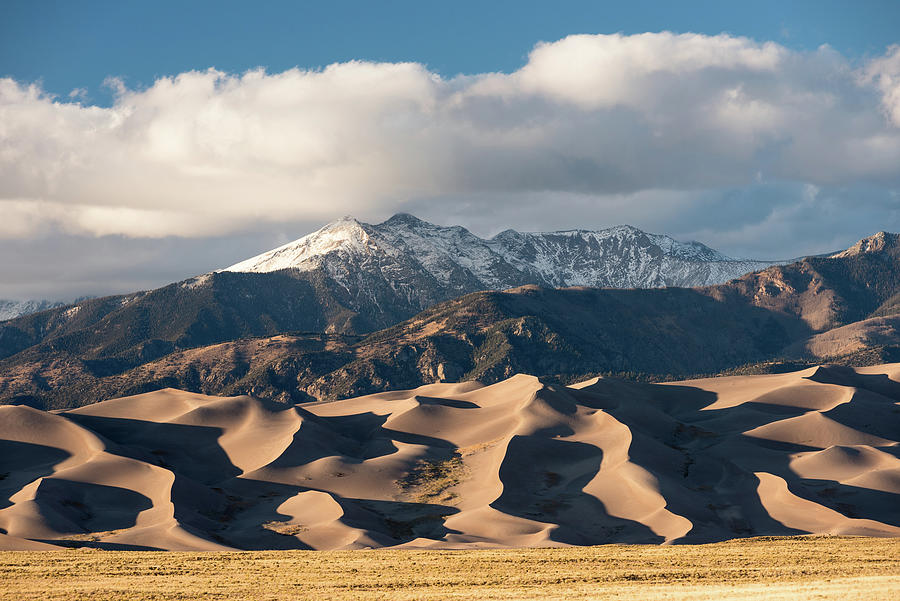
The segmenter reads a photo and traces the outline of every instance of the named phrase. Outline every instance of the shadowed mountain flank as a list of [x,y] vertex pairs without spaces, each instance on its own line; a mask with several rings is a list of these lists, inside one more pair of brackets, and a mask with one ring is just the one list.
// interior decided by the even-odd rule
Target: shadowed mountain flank
[[[88,301],[0,323],[0,403],[23,404],[45,409],[64,409],[111,398],[172,387],[212,395],[248,395],[289,404],[343,398],[433,383],[472,380],[493,384],[520,372],[555,377],[567,383],[597,374],[624,374],[650,380],[692,377],[738,369],[765,371],[767,363],[789,361],[799,367],[824,362],[861,366],[900,360],[900,251],[896,235],[880,233],[832,257],[810,257],[791,264],[768,267],[723,284],[698,288],[546,288],[561,283],[537,278],[515,288],[459,294],[495,285],[502,274],[491,271],[490,286],[478,278],[451,293],[412,301],[404,295],[424,287],[416,280],[363,284],[344,268],[343,253],[369,253],[367,233],[355,227],[351,245],[338,244],[333,264],[306,250],[296,250],[304,267],[262,272],[220,271],[144,293]],[[446,256],[426,255],[437,274]],[[322,234],[321,247],[331,249],[332,237]]]
[[410,320],[360,339],[321,334],[282,335],[260,339],[244,339],[173,353],[119,373],[98,374],[93,363],[32,349],[0,363],[0,399],[46,408],[67,408],[105,399],[170,387],[217,395],[247,394],[288,403],[332,399],[413,387],[437,381],[479,380],[489,384],[522,372],[546,375],[580,375],[604,372],[633,372],[688,375],[710,373],[771,357],[794,340],[807,336],[811,329],[798,317],[743,304],[730,298],[717,299],[698,289],[635,290],[525,287],[509,291],[476,293],[436,306]]
[[821,534],[900,536],[900,363],[859,369],[823,366],[786,374],[726,377],[657,384],[598,378],[568,386],[520,374],[487,386],[477,382],[438,384],[335,401],[290,405],[240,397],[214,397],[170,389],[93,404],[53,414],[25,406],[0,406],[0,548],[17,549],[82,546],[111,549],[335,549],[396,546],[452,548],[581,545],[609,543],[695,543],[758,535]]
[[717,284],[772,263],[731,259],[697,242],[685,243],[625,226],[603,230],[521,234],[510,230],[486,241],[459,227],[440,227],[403,214],[376,225],[364,224],[351,218],[341,219],[293,243],[223,270],[205,274],[153,290],[81,301],[68,306],[34,305],[35,313],[11,319],[16,313],[3,314],[4,300],[0,305],[0,338],[0,360],[36,346],[43,352],[60,351],[88,362],[96,374],[116,373],[177,350],[222,342],[248,336],[264,336],[293,331],[355,334],[371,332],[396,324],[436,304],[470,293],[533,284],[555,288],[575,285],[624,288]]

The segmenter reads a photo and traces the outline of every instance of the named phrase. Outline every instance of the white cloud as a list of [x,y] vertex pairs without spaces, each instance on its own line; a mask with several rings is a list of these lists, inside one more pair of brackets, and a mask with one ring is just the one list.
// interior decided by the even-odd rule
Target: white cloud
[[883,106],[886,113],[896,126],[900,126],[900,45],[895,45],[890,47],[885,55],[874,60],[864,69],[861,80],[865,83],[875,83],[883,94]]
[[856,69],[830,48],[800,54],[773,43],[726,36],[661,34],[576,36],[536,46],[520,71],[443,79],[419,64],[348,62],[313,71],[293,69],[281,73],[197,71],[160,79],[147,89],[131,90],[118,80],[108,80],[116,99],[108,109],[55,98],[33,85],[0,79],[0,237],[22,239],[51,226],[73,234],[138,236],[213,236],[267,223],[325,220],[344,213],[375,217],[409,206],[426,208],[452,197],[475,213],[515,207],[520,198],[545,198],[546,212],[561,210],[548,204],[573,197],[602,209],[641,203],[650,212],[675,195],[778,181],[825,187],[869,182],[895,190],[900,184],[900,47]]
[[780,67],[788,51],[774,43],[758,44],[745,38],[736,38],[725,35],[712,37],[695,34],[672,35],[668,33],[656,34],[648,33],[633,36],[613,35],[573,35],[554,43],[540,43],[530,54],[528,63],[520,70],[507,78],[523,90],[574,103],[587,109],[618,106],[649,108],[656,106],[658,93],[669,94],[673,86],[683,86],[690,81],[709,76],[711,72],[738,74],[773,73]]

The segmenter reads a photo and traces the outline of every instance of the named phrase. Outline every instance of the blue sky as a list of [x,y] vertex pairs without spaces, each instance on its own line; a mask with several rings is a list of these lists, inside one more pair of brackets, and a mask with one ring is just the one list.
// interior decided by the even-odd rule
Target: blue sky
[[0,262],[0,298],[68,298],[153,287],[231,264],[294,239],[348,213],[373,223],[403,210],[439,224],[464,226],[487,237],[509,227],[525,231],[605,227],[625,223],[685,240],[697,239],[732,256],[778,259],[837,250],[879,230],[900,229],[900,1],[688,2],[198,2],[56,2],[0,0],[0,255],[18,260]]
[[889,44],[900,42],[900,3],[895,0],[789,0],[661,2],[517,1],[469,2],[389,1],[379,2],[337,0],[329,2],[159,0],[155,2],[3,0],[0,24],[0,75],[23,81],[42,81],[46,90],[63,96],[76,88],[86,89],[92,102],[108,105],[111,95],[100,85],[109,76],[119,76],[131,87],[150,85],[159,76],[212,67],[227,71],[241,71],[260,66],[276,72],[295,66],[314,67],[356,59],[392,62],[411,61],[424,63],[433,71],[446,76],[493,71],[511,72],[523,65],[532,46],[539,41],[553,41],[575,33],[637,33],[662,30],[716,34],[724,32],[761,40],[772,40],[791,48],[810,51],[825,43],[852,59],[882,53]]

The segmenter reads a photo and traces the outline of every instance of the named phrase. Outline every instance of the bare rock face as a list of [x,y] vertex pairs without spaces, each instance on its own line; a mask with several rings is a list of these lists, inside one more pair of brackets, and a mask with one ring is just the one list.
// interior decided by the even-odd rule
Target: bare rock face
[[465,372],[465,370],[455,363],[451,362],[442,362],[437,365],[436,372],[436,379],[440,382],[453,382],[458,380]]
[[869,237],[864,238],[849,248],[832,256],[838,258],[855,256],[867,253],[874,253],[883,251],[888,248],[896,248],[900,239],[900,235],[881,231]]

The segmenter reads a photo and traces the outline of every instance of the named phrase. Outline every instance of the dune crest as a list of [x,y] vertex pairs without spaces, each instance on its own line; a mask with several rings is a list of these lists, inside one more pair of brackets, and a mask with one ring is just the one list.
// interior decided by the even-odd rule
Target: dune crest
[[567,387],[522,374],[487,387],[476,383],[438,384],[338,401],[300,405],[275,404],[246,397],[211,397],[170,389],[107,401],[70,411],[48,413],[25,407],[0,407],[0,549],[39,549],[80,546],[128,549],[336,549],[392,546],[445,548],[646,543],[709,542],[745,536],[813,533],[900,536],[900,364],[860,369],[821,367],[788,374],[730,377],[661,384],[645,384],[598,378]]

